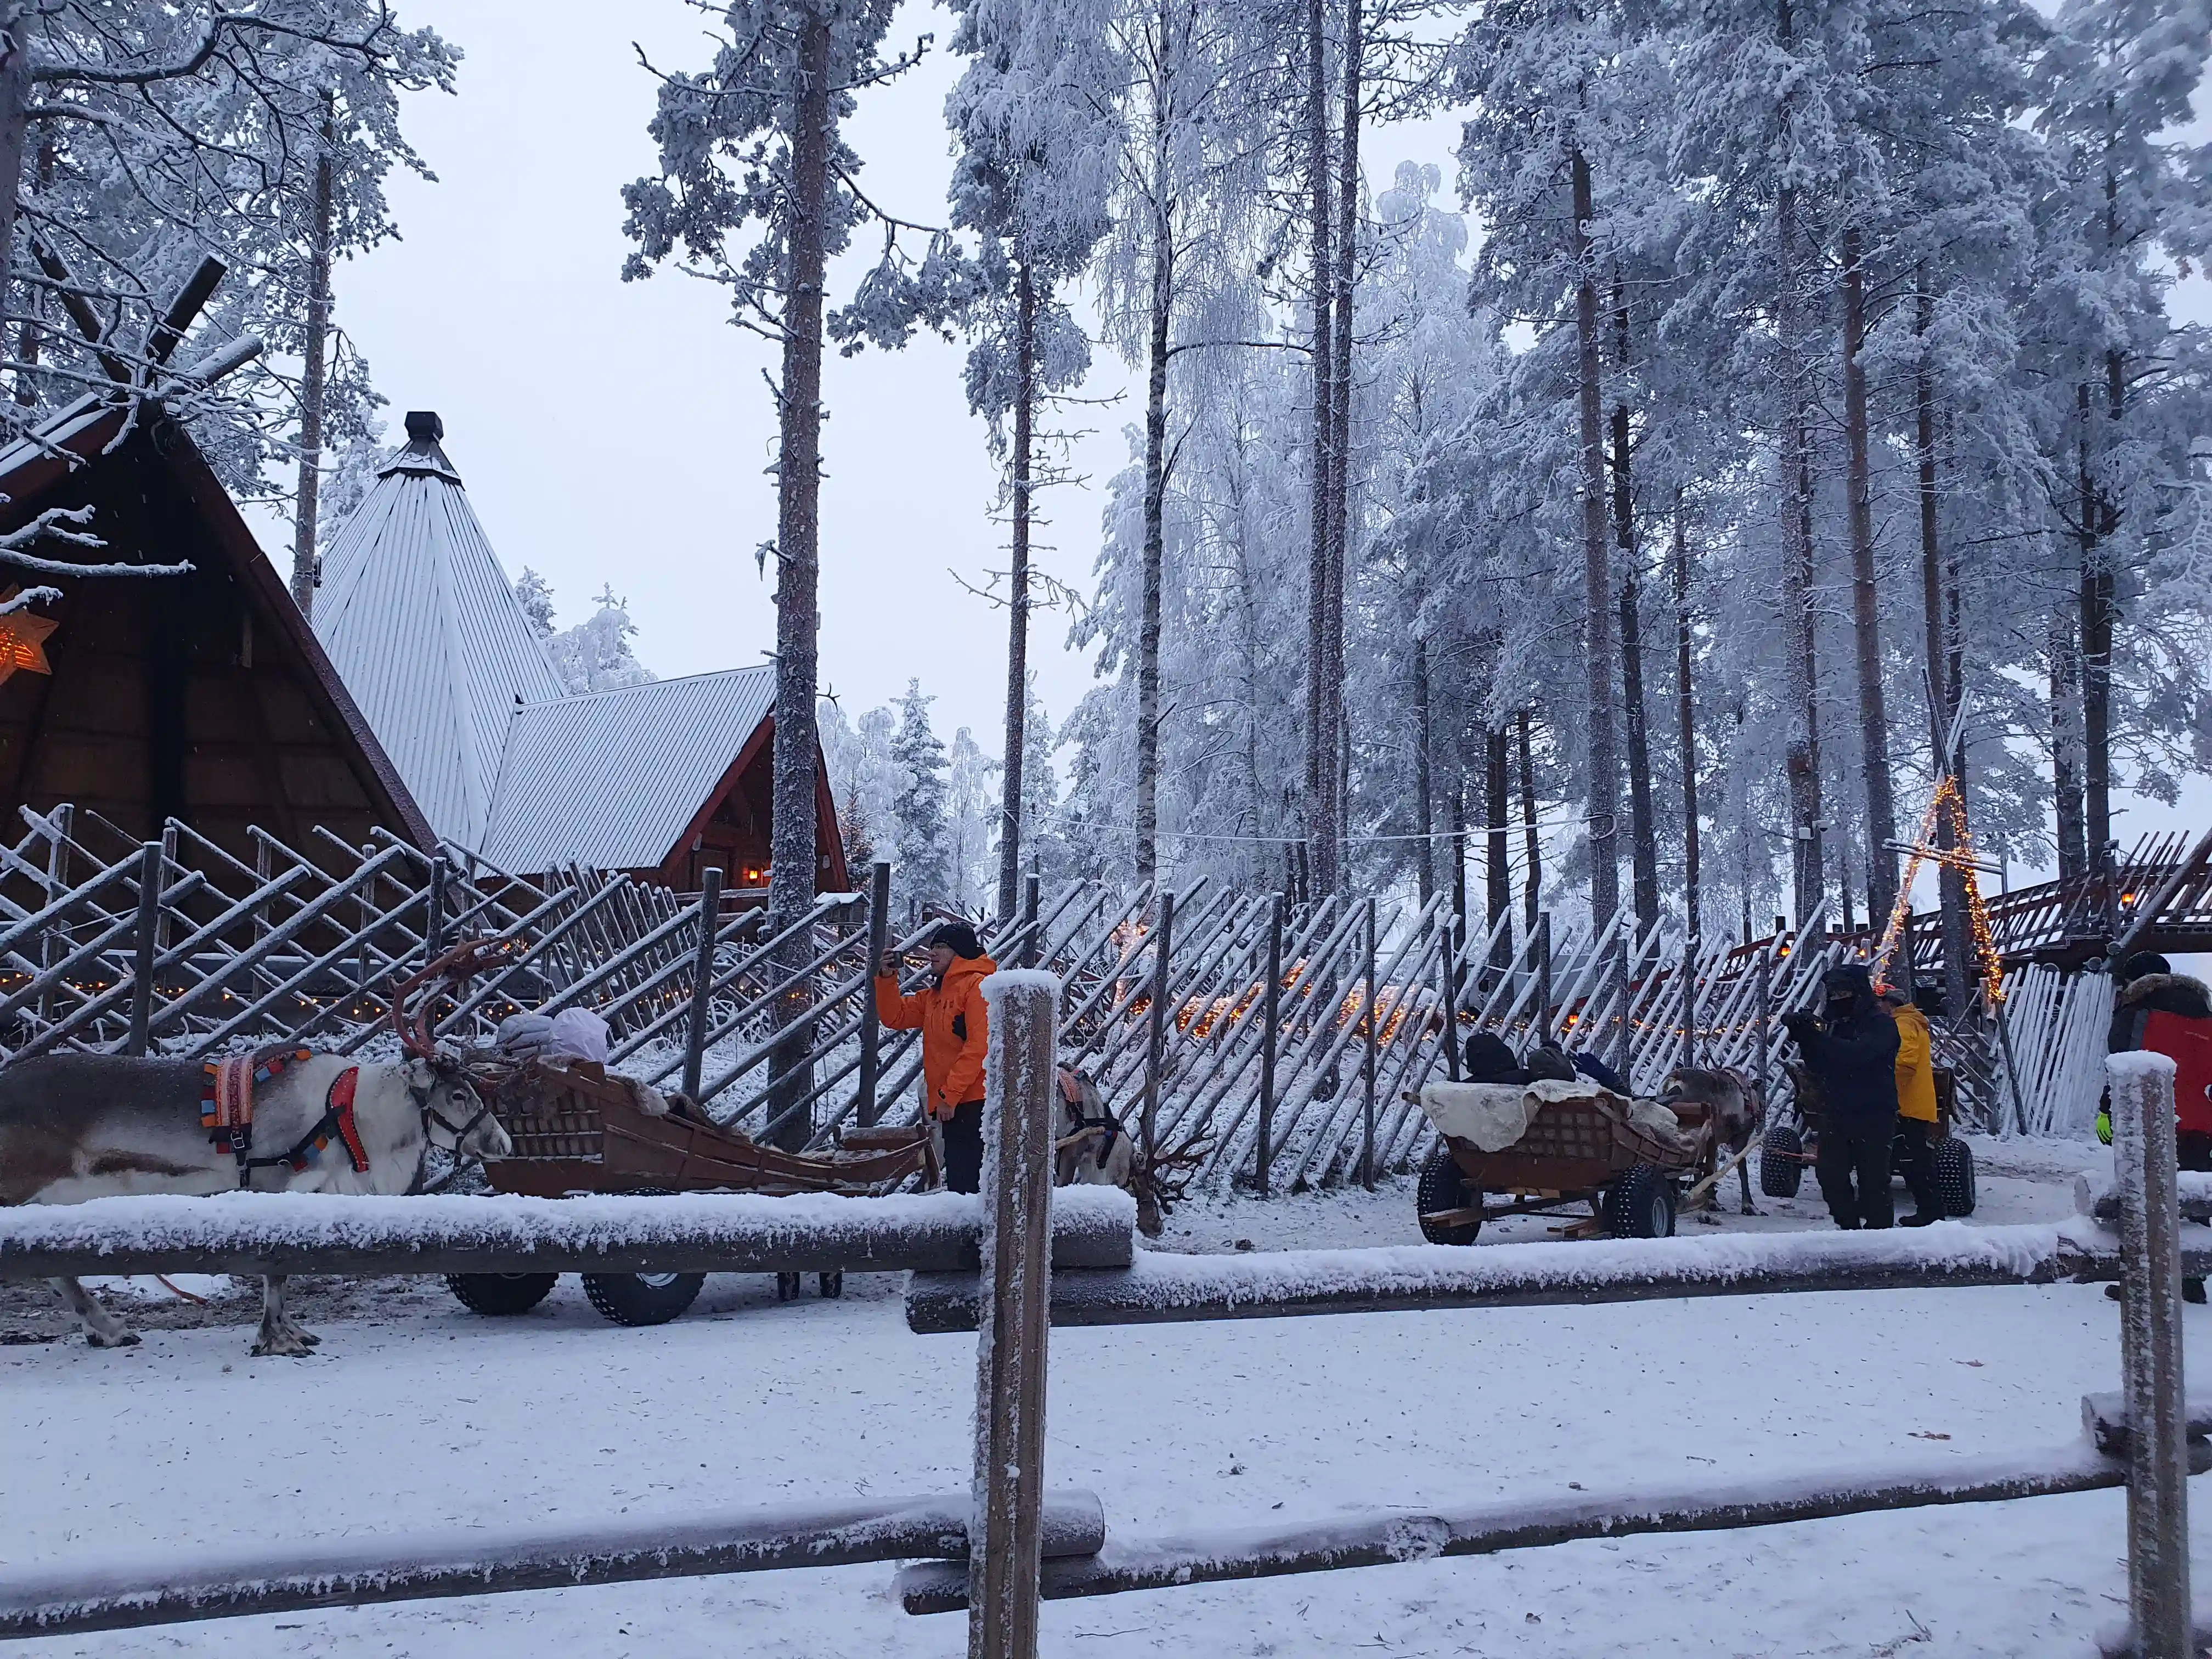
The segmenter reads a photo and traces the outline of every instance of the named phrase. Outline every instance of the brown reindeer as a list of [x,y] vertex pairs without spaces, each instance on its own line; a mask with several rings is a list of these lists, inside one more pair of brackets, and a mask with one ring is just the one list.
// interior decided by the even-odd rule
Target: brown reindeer
[[[1724,1152],[1732,1158],[1746,1152],[1765,1117],[1763,1097],[1758,1085],[1734,1067],[1677,1067],[1667,1075],[1658,1098],[1668,1106],[1694,1104],[1703,1106],[1712,1119],[1714,1153],[1717,1160]],[[1740,1158],[1735,1167],[1741,1189],[1741,1211],[1747,1216],[1759,1214],[1752,1198],[1748,1158]],[[1717,1182],[1703,1199],[1704,1209],[1717,1208]]]

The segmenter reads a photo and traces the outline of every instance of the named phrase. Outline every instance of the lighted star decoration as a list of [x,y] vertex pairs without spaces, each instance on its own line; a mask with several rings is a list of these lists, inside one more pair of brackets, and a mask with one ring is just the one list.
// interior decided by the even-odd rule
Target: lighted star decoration
[[[3,683],[20,669],[47,675],[52,672],[43,646],[58,624],[55,620],[33,614],[27,610],[0,611],[0,683]],[[18,589],[0,596],[0,607],[10,604],[18,598]]]

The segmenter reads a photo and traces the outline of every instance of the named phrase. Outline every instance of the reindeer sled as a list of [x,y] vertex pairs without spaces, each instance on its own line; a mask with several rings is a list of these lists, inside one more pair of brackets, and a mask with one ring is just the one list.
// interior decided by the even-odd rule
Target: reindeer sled
[[[936,1145],[927,1124],[847,1130],[835,1151],[799,1154],[757,1143],[742,1130],[717,1124],[700,1107],[679,1096],[667,1097],[591,1061],[513,1060],[495,1050],[464,1050],[466,1074],[506,1131],[511,1152],[483,1160],[486,1180],[496,1192],[546,1198],[591,1194],[664,1194],[709,1192],[753,1192],[775,1196],[821,1192],[868,1198],[890,1194],[917,1177],[925,1188],[939,1184]],[[704,1273],[583,1274],[586,1295],[601,1315],[620,1324],[639,1326],[665,1323],[687,1310],[704,1284]],[[410,1053],[430,1049],[431,1005],[487,965],[483,946],[471,943],[449,952],[397,988],[392,1000],[393,1023]],[[471,1311],[491,1316],[517,1315],[538,1305],[558,1281],[556,1273],[447,1275],[448,1287]],[[825,1297],[842,1294],[842,1273],[820,1273],[818,1288]],[[779,1274],[780,1298],[798,1294],[799,1274]],[[426,988],[410,1011],[409,998],[419,987]]]
[[1546,1079],[1528,1083],[1431,1083],[1417,1097],[1443,1139],[1422,1165],[1417,1188],[1419,1225],[1432,1244],[1472,1245],[1485,1223],[1528,1214],[1575,1216],[1568,1237],[1659,1237],[1673,1236],[1682,1183],[1694,1179],[1705,1190],[1726,1170],[1716,1168],[1719,1140],[1715,1112],[1704,1102],[1685,1099],[1667,1103],[1626,1100],[1591,1081]]

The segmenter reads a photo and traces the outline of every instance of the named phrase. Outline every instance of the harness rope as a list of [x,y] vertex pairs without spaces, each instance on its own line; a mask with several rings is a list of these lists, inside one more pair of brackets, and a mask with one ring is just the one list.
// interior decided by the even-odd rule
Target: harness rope
[[[228,1144],[237,1166],[239,1188],[248,1188],[253,1170],[287,1164],[296,1173],[306,1171],[312,1157],[327,1147],[334,1138],[343,1145],[356,1172],[367,1175],[371,1165],[358,1130],[355,1109],[360,1068],[349,1066],[331,1082],[322,1117],[285,1152],[271,1157],[251,1157],[254,1091],[312,1056],[305,1048],[280,1052],[263,1057],[235,1057],[205,1062],[201,1121],[213,1142]],[[425,1118],[437,1115],[423,1104]]]

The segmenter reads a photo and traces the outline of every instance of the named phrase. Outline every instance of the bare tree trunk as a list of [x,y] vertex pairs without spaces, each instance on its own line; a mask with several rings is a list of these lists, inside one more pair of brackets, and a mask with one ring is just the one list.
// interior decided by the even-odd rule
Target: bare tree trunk
[[[1795,908],[1801,924],[1820,906],[1824,886],[1820,823],[1823,816],[1818,733],[1815,618],[1812,605],[1813,558],[1807,402],[1797,318],[1796,189],[1786,184],[1777,191],[1778,280],[1775,317],[1785,384],[1779,462],[1784,503],[1783,520],[1784,629],[1789,648],[1788,696],[1789,729],[1785,764],[1790,802]],[[1778,37],[1786,52],[1794,41],[1790,0],[1778,0]]]
[[1310,501],[1305,814],[1305,834],[1313,858],[1321,860],[1320,839],[1331,833],[1336,817],[1329,802],[1335,752],[1327,719],[1328,613],[1330,593],[1330,539],[1334,520],[1329,498],[1335,477],[1334,410],[1333,215],[1323,0],[1306,0],[1308,184],[1310,188],[1312,446]]
[[[1160,714],[1160,665],[1166,476],[1166,406],[1174,253],[1166,204],[1156,203],[1152,282],[1146,410],[1141,613],[1139,645],[1135,878],[1140,887],[1151,885],[1158,872],[1158,783]],[[1154,178],[1164,181],[1165,157],[1158,157]]]
[[310,617],[318,580],[319,496],[326,386],[326,362],[331,301],[334,152],[336,136],[333,96],[325,93],[321,149],[316,161],[309,227],[308,279],[302,355],[301,436],[291,591],[302,616]]
[[[2098,490],[2097,506],[2100,514],[2094,558],[2084,562],[2081,608],[2081,680],[2085,757],[2084,775],[2086,828],[2089,860],[2094,866],[2109,862],[2112,839],[2111,667],[2116,615],[2114,574],[2109,545],[2118,529],[2120,515],[2117,501],[2109,489]],[[2106,356],[2107,436],[2106,453],[2118,441],[2124,410],[2124,363],[2119,353],[2109,350]]]
[[1330,380],[1333,481],[1328,495],[1332,523],[1328,542],[1329,592],[1325,619],[1328,668],[1324,688],[1325,722],[1340,761],[1330,795],[1330,829],[1322,845],[1326,890],[1342,891],[1347,875],[1343,837],[1347,834],[1351,735],[1345,696],[1346,570],[1352,550],[1350,472],[1354,297],[1358,251],[1359,122],[1364,50],[1362,0],[1344,0],[1341,107],[1335,207],[1339,216],[1334,250],[1333,354],[1334,362]]
[[[1629,774],[1632,893],[1640,933],[1656,927],[1659,914],[1656,834],[1641,645],[1638,564],[1636,548],[1631,453],[1631,411],[1625,401],[1616,401],[1612,409],[1610,466],[1614,536],[1622,562],[1619,607],[1626,757]],[[1613,295],[1617,368],[1625,376],[1629,361],[1629,313],[1617,276]]]
[[1868,397],[1863,356],[1866,325],[1863,237],[1855,225],[1843,232],[1844,392],[1848,477],[1848,513],[1853,571],[1853,619],[1856,659],[1861,761],[1866,797],[1869,923],[1876,928],[1885,926],[1896,899],[1897,875],[1894,854],[1888,849],[1897,836],[1887,744],[1872,516]]
[[1030,266],[1025,258],[1016,264],[1016,381],[1012,457],[1008,662],[1002,787],[1001,836],[996,913],[1002,921],[1015,914],[1019,888],[1028,695],[1026,655],[1029,620],[1035,364],[1036,295]]
[[[781,922],[795,921],[811,906],[817,870],[816,694],[817,669],[822,334],[830,159],[834,137],[830,66],[830,21],[823,4],[811,0],[799,31],[795,65],[798,86],[791,142],[791,186],[780,410],[776,700],[772,762],[773,789],[769,914]],[[802,984],[793,989],[783,1014],[794,1033],[769,1061],[780,1085],[772,1098],[771,1115],[792,1116],[786,1109],[805,1091],[809,1028],[799,1021],[811,1000]],[[811,1128],[800,1112],[778,1139],[787,1146],[803,1146]],[[786,969],[796,972],[811,956],[811,942],[801,936],[789,951]]]
[[2063,602],[2054,606],[2050,622],[2048,650],[2056,841],[2059,875],[2063,878],[2081,875],[2088,867],[2081,766],[2081,742],[2078,644],[2075,632],[2075,605]]
[[13,241],[27,149],[32,64],[29,30],[39,9],[29,0],[0,0],[0,291],[4,291],[13,267]]
[[1433,725],[1426,641],[1416,636],[1412,665],[1413,699],[1417,735],[1416,755],[1417,828],[1419,837],[1418,890],[1421,904],[1425,908],[1435,893],[1434,814],[1432,799],[1433,768]]
[[1584,564],[1588,834],[1591,862],[1590,900],[1595,925],[1601,927],[1619,908],[1617,850],[1619,769],[1613,723],[1613,646],[1601,395],[1598,296],[1590,268],[1592,254],[1588,227],[1594,212],[1591,174],[1586,157],[1577,148],[1571,156],[1574,248],[1577,267],[1577,318]]
[[[1934,775],[1963,773],[1963,754],[1945,753],[1958,689],[1951,683],[1945,635],[1944,561],[1940,541],[1934,371],[1926,343],[1932,327],[1933,299],[1926,286],[1924,270],[1916,300],[1915,327],[1920,348],[1915,368],[1915,427],[1927,689]],[[1962,873],[1946,866],[1938,873],[1947,1009],[1954,1019],[1965,1012],[1969,945]],[[1936,845],[1948,852],[1955,844],[1948,815],[1938,815]]]
[[1689,596],[1689,559],[1682,489],[1676,488],[1673,522],[1673,580],[1676,613],[1677,709],[1683,806],[1684,887],[1687,933],[1692,939],[1700,937],[1700,852],[1693,670],[1693,632]]
[[[1486,921],[1493,931],[1512,908],[1509,842],[1509,736],[1502,723],[1485,732],[1485,848]],[[1510,927],[1498,932],[1498,942],[1493,947],[1492,963],[1502,969],[1509,964],[1512,955]]]
[[1530,711],[1524,708],[1517,714],[1518,765],[1524,836],[1524,921],[1529,936],[1534,933],[1541,908],[1542,872],[1532,750]]
[[[34,289],[25,295],[27,315],[18,333],[18,365],[13,396],[17,406],[35,410],[39,401],[36,370],[42,353],[43,331],[39,317],[43,309],[38,292]],[[58,161],[55,143],[50,139],[41,143],[37,161],[38,187],[41,194],[52,186]]]

